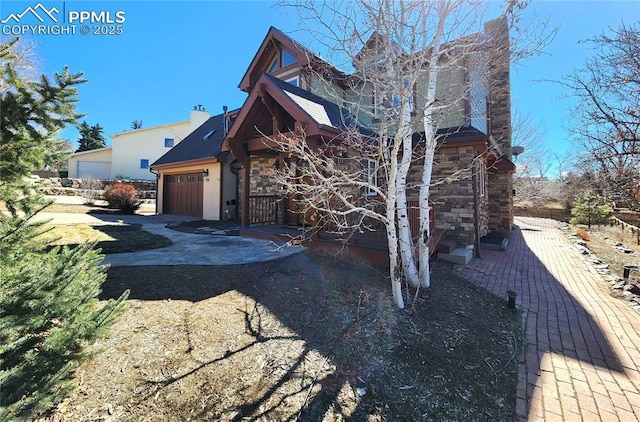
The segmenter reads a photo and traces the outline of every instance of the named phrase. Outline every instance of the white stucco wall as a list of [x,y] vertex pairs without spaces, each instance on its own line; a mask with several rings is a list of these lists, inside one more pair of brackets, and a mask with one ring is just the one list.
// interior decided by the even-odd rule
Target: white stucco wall
[[[238,189],[238,175],[231,170],[230,164],[235,160],[234,156],[230,155],[223,166],[222,171],[223,172],[222,176],[222,219],[224,220],[228,218],[240,218],[236,211],[239,210],[239,202],[240,198],[237,197]],[[224,214],[228,209],[228,214]],[[236,201],[235,205],[232,201]]]
[[112,148],[109,147],[99,149],[81,152],[72,154],[69,158],[68,165],[68,177],[73,178],[78,178],[78,162],[82,162],[99,163],[111,166],[112,160]]
[[171,149],[165,146],[165,138],[173,138],[175,146],[210,117],[208,112],[195,110],[191,110],[190,120],[123,132],[111,135],[113,150],[111,177],[115,179],[150,180],[155,180],[155,175],[150,172],[148,168],[141,168],[141,160],[147,160],[150,165]]

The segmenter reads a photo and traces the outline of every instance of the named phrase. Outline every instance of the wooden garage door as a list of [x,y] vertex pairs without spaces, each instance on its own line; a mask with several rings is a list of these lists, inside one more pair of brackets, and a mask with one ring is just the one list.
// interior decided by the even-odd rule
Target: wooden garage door
[[164,186],[163,213],[168,214],[188,215],[189,216],[202,217],[203,213],[203,173],[190,173],[188,174],[164,175]]

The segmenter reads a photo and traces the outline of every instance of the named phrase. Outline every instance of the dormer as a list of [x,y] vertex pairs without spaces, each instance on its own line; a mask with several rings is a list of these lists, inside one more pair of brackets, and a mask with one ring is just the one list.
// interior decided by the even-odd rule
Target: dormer
[[301,70],[308,66],[310,62],[315,56],[306,49],[286,35],[274,27],[270,27],[268,32],[242,79],[239,85],[240,89],[246,92],[250,92],[263,71],[297,86],[301,86]]

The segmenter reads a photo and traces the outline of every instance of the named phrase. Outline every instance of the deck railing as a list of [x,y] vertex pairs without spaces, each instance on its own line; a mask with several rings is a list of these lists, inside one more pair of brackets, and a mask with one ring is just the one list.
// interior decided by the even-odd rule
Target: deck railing
[[263,224],[278,223],[278,197],[275,195],[255,195],[249,197],[249,204],[250,224]]

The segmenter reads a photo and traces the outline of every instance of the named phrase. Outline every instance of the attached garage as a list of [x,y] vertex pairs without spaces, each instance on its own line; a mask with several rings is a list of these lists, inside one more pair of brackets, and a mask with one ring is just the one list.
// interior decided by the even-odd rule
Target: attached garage
[[173,174],[164,175],[163,191],[163,213],[192,216],[202,218],[203,216],[203,203],[204,179],[202,171],[197,173]]
[[237,200],[237,174],[233,172],[229,163],[236,159],[227,153],[221,153],[221,145],[229,123],[227,116],[222,114],[213,116],[150,166],[150,170],[156,174],[158,183],[157,196],[157,213],[182,215],[218,221],[234,217]]

